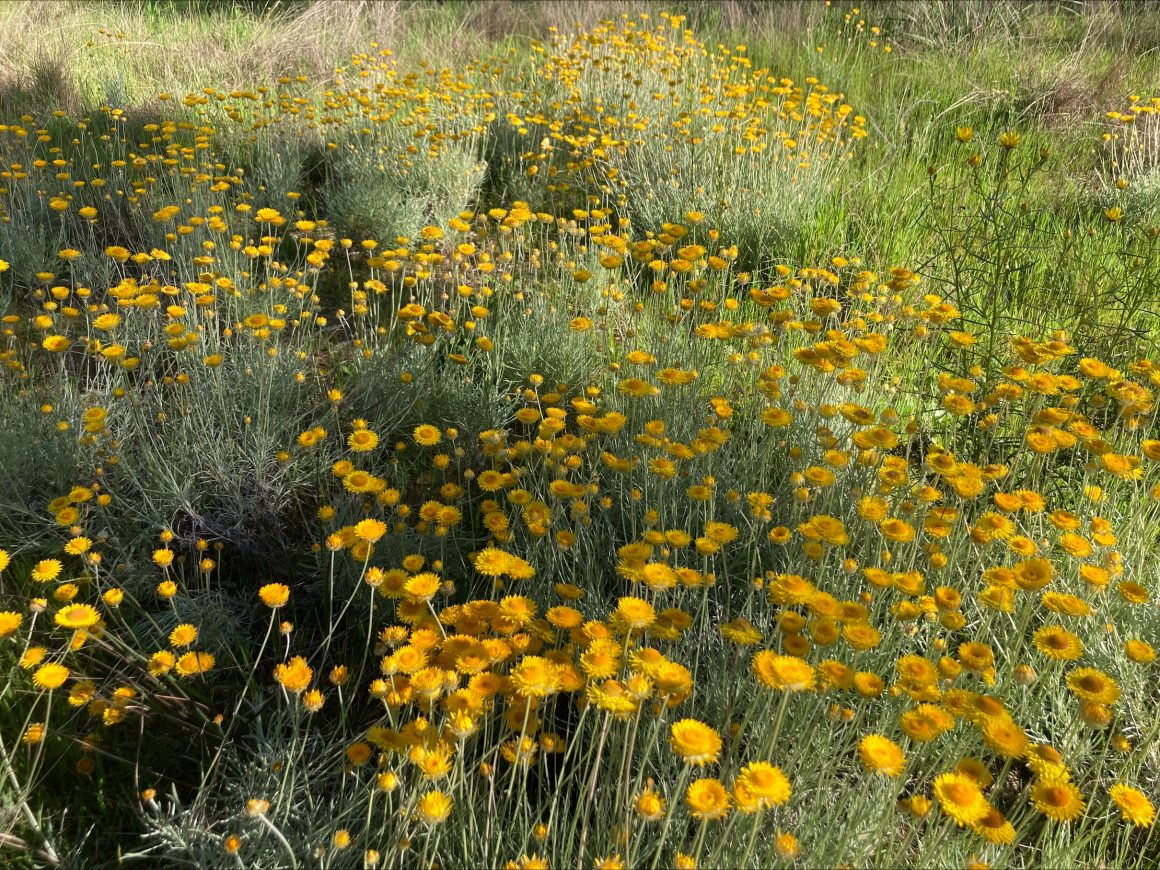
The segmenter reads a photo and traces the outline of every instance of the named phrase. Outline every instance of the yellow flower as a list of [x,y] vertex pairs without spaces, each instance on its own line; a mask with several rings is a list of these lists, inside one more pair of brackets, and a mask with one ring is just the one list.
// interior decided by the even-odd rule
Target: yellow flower
[[192,676],[210,671],[214,667],[215,658],[211,653],[202,651],[192,651],[184,654],[175,662],[175,669],[183,676]]
[[1084,648],[1083,644],[1078,636],[1057,625],[1051,625],[1038,628],[1033,635],[1033,642],[1035,646],[1041,653],[1049,658],[1057,660],[1072,660],[1077,659],[1083,654]]
[[1115,784],[1109,788],[1108,793],[1121,811],[1123,819],[1136,826],[1143,827],[1150,827],[1155,820],[1156,812],[1152,802],[1139,789],[1123,784]]
[[989,807],[986,815],[970,826],[971,831],[989,842],[998,845],[1005,845],[1014,841],[1016,834],[1014,827],[1000,811],[993,807]]
[[81,536],[74,538],[67,543],[64,549],[67,554],[77,556],[82,555],[90,550],[92,546],[92,540],[86,537]]
[[32,723],[27,728],[20,739],[26,746],[33,746],[38,744],[42,741],[46,731],[46,727],[44,723]]
[[645,821],[657,821],[665,816],[666,800],[650,787],[640,794],[635,800],[635,808],[639,816]]
[[31,573],[32,579],[38,582],[46,583],[56,579],[60,574],[63,567],[61,561],[54,559],[46,559],[38,562],[34,567]]
[[169,637],[170,645],[176,648],[189,646],[196,642],[199,633],[197,628],[190,624],[181,624],[174,628]]
[[423,572],[408,579],[403,586],[404,591],[407,597],[416,601],[430,601],[439,591],[442,586],[442,580],[438,575],[431,572]]
[[512,556],[504,551],[488,546],[477,553],[473,560],[477,571],[485,577],[500,577],[512,568]]
[[13,611],[0,611],[0,639],[11,637],[18,631],[23,622],[23,614]]
[[977,823],[985,817],[989,810],[989,805],[975,781],[966,775],[958,773],[943,773],[934,780],[934,792],[944,813],[951,817],[960,827]]
[[1071,821],[1083,814],[1085,807],[1083,796],[1073,784],[1061,778],[1048,778],[1035,782],[1030,791],[1030,798],[1037,810],[1052,819],[1065,822]]
[[902,749],[893,741],[883,735],[875,734],[870,734],[863,737],[859,743],[859,756],[863,765],[868,772],[882,774],[892,777],[900,776],[905,767],[905,756]]
[[373,518],[369,518],[361,521],[355,525],[354,530],[355,535],[361,540],[369,544],[377,543],[387,533],[387,528],[386,524],[379,520]]
[[696,780],[690,784],[686,792],[686,801],[694,818],[704,821],[723,819],[728,814],[730,807],[730,796],[724,787],[717,779],[705,778]]
[[796,859],[800,852],[799,844],[797,839],[792,833],[786,832],[779,832],[775,838],[774,843],[775,849],[779,856],[787,860],[792,860]]
[[434,826],[446,820],[450,814],[453,804],[452,797],[440,791],[430,791],[423,795],[418,802],[417,813],[421,821],[428,826]]
[[734,794],[738,807],[742,812],[751,813],[781,805],[790,799],[792,789],[789,780],[779,768],[765,761],[755,761],[743,767],[734,784]]
[[813,690],[816,683],[816,675],[812,666],[799,657],[780,655],[767,650],[756,653],[752,661],[751,669],[757,680],[768,688],[792,692]]
[[274,674],[275,680],[288,691],[294,694],[300,694],[308,688],[313,676],[313,672],[303,657],[297,655],[288,662],[279,664],[275,667]]
[[560,667],[554,662],[538,656],[526,656],[511,671],[510,680],[517,693],[524,698],[544,698],[558,691],[560,687]]
[[33,682],[42,689],[53,690],[60,687],[68,678],[70,674],[69,668],[58,663],[47,663],[39,667],[33,675]]
[[1150,663],[1156,659],[1156,653],[1153,647],[1145,641],[1137,639],[1130,639],[1124,643],[1125,652],[1128,658],[1135,663],[1142,664]]
[[631,629],[648,629],[656,620],[656,614],[652,604],[642,599],[630,596],[626,596],[619,599],[615,615]]
[[1120,698],[1120,690],[1115,680],[1097,669],[1085,667],[1081,667],[1071,671],[1066,680],[1067,687],[1080,699],[1087,702],[1108,705],[1114,704]]
[[75,604],[58,611],[54,619],[57,625],[71,629],[82,629],[90,627],[100,621],[100,614],[93,606],[85,604]]
[[176,662],[176,657],[169,650],[161,650],[153,654],[148,661],[147,665],[147,669],[152,676],[161,676],[169,672],[174,666]]
[[422,446],[433,446],[439,443],[442,438],[442,434],[438,428],[429,424],[422,424],[415,428],[413,432],[413,437],[416,443]]
[[48,335],[42,341],[42,347],[46,350],[53,353],[60,353],[66,351],[70,348],[72,343],[70,339],[65,336],[59,335]]
[[673,751],[687,763],[699,767],[717,761],[722,745],[722,740],[716,730],[698,720],[690,719],[683,719],[671,725],[671,744]]
[[379,440],[377,434],[368,429],[356,429],[347,439],[348,445],[353,452],[368,452],[374,449],[377,445]]
[[265,585],[259,589],[258,594],[261,601],[267,606],[271,608],[278,608],[284,606],[289,599],[290,591],[286,585],[279,583],[273,583]]

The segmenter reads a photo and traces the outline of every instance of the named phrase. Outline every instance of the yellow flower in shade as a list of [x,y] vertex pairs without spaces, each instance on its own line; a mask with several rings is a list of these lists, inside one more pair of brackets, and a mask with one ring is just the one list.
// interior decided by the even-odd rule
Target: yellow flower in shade
[[1053,820],[1065,822],[1071,821],[1083,814],[1085,807],[1083,796],[1073,784],[1061,778],[1050,778],[1037,781],[1030,790],[1030,798],[1036,809]]
[[615,615],[631,629],[648,629],[656,620],[656,611],[650,603],[642,599],[630,596],[626,596],[619,599]]
[[23,614],[13,611],[2,611],[0,614],[0,639],[11,637],[19,630],[23,622]]
[[54,619],[57,625],[70,629],[83,629],[94,625],[100,621],[100,614],[93,606],[85,604],[73,604],[57,612]]
[[177,584],[173,581],[167,580],[159,583],[156,588],[157,594],[161,597],[167,599],[173,598],[177,592]]
[[147,668],[150,674],[154,676],[161,676],[169,672],[174,666],[176,662],[176,658],[173,653],[167,650],[161,650],[153,654],[148,661]]
[[202,651],[192,651],[184,654],[177,660],[174,666],[176,671],[183,676],[194,676],[208,672],[214,667],[215,658],[211,653]]
[[313,672],[303,657],[297,656],[287,662],[276,665],[274,672],[274,679],[289,692],[296,694],[300,694],[308,688],[313,676]]
[[423,424],[416,427],[413,432],[413,437],[416,443],[422,446],[433,446],[439,443],[442,438],[442,432],[436,427],[429,424]]
[[6,569],[10,562],[10,557],[8,552],[4,549],[0,549],[0,574]]
[[1136,826],[1143,827],[1149,827],[1153,824],[1156,814],[1155,808],[1151,801],[1139,789],[1123,784],[1115,784],[1108,789],[1108,793],[1121,811],[1123,819]]
[[423,823],[429,826],[434,826],[446,820],[450,814],[453,804],[452,797],[438,790],[428,792],[421,797],[416,810],[419,818]]
[[278,608],[286,604],[290,594],[290,590],[286,585],[279,583],[273,583],[265,585],[259,589],[258,594],[261,601],[267,606],[271,608]]
[[56,663],[47,663],[39,667],[33,675],[33,682],[42,689],[53,690],[60,687],[68,678],[70,674],[69,667]]
[[386,524],[379,520],[373,518],[369,518],[361,521],[354,526],[354,534],[361,540],[367,543],[372,544],[376,543],[386,534],[387,528]]
[[67,554],[77,556],[81,555],[89,551],[92,547],[92,543],[91,539],[84,537],[76,537],[69,541],[64,548]]
[[37,745],[42,741],[46,732],[46,727],[44,723],[32,723],[26,729],[21,738],[22,743],[28,746]]
[[934,792],[944,813],[950,817],[961,827],[976,823],[984,818],[989,810],[989,804],[975,781],[964,774],[951,772],[939,775],[934,782]]
[[19,661],[19,666],[25,669],[31,669],[41,664],[47,653],[46,647],[40,646],[32,646],[26,649]]
[[759,682],[772,689],[792,692],[813,690],[816,683],[816,673],[811,665],[799,657],[780,655],[767,650],[756,653],[752,661],[752,672]]
[[189,646],[196,642],[199,633],[197,628],[190,624],[181,624],[174,628],[169,637],[170,645],[176,648]]
[[377,445],[379,441],[377,434],[370,430],[365,428],[361,429],[357,429],[348,436],[347,443],[351,450],[355,452],[368,452],[374,449]]
[[68,701],[69,705],[75,708],[83,707],[93,699],[96,689],[96,684],[90,680],[82,680],[74,683],[70,690]]
[[46,559],[38,562],[34,567],[31,573],[32,579],[43,584],[55,580],[60,574],[63,567],[61,561],[54,559]]
[[674,752],[690,765],[701,766],[717,761],[722,745],[722,740],[716,730],[698,720],[684,719],[671,725],[671,744]]
[[894,777],[900,776],[905,768],[905,756],[903,750],[893,741],[883,735],[875,734],[868,734],[859,743],[859,758],[865,769],[869,772]]
[[723,819],[729,812],[731,800],[729,794],[724,787],[718,780],[710,778],[697,779],[690,784],[686,792],[686,801],[694,818],[703,821]]
[[1103,672],[1092,668],[1082,667],[1074,669],[1067,677],[1066,684],[1073,693],[1082,700],[1087,702],[1108,705],[1114,704],[1120,698],[1120,690],[1115,680]]

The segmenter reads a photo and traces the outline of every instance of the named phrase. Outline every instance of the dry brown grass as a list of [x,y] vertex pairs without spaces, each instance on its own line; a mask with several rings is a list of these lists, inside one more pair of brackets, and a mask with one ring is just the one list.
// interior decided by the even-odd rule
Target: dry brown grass
[[316,80],[326,78],[354,52],[366,50],[372,40],[387,45],[399,38],[404,18],[414,17],[400,0],[318,0],[294,9],[234,18],[189,13],[161,22],[141,8],[125,4],[84,3],[73,0],[18,1],[0,4],[0,99],[37,103],[47,99],[66,108],[76,108],[76,102],[96,102],[117,91],[131,104],[164,89],[179,92],[210,86],[227,89],[248,87],[289,74],[304,74]]

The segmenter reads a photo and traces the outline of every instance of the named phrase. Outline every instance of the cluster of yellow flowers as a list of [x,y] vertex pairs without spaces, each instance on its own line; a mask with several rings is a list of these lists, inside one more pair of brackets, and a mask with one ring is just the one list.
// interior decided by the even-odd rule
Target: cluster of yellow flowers
[[[830,832],[838,792],[850,826],[913,832],[930,844],[968,836],[970,850],[1001,860],[1057,823],[1079,825],[1113,805],[1129,827],[1154,824],[1147,769],[1160,726],[1148,713],[1160,623],[1144,557],[1160,504],[1160,439],[1155,436],[1160,363],[1144,357],[1104,361],[1063,334],[983,333],[907,267],[873,270],[855,256],[803,268],[772,260],[745,271],[734,242],[694,205],[657,226],[636,226],[621,210],[644,141],[726,143],[723,160],[792,162],[795,172],[840,154],[865,134],[865,121],[836,93],[753,69],[743,48],[710,51],[670,15],[659,26],[628,18],[543,48],[539,73],[560,99],[485,92],[452,71],[398,72],[386,54],[360,56],[318,106],[290,89],[188,95],[182,113],[131,135],[119,110],[77,124],[71,143],[27,120],[0,127],[0,211],[6,221],[33,202],[62,245],[53,266],[0,263],[0,283],[18,274],[29,297],[3,316],[3,389],[77,437],[85,481],[43,505],[39,536],[0,551],[5,700],[21,707],[27,771],[56,754],[92,775],[108,741],[149,740],[151,711],[177,709],[214,761],[203,768],[203,791],[248,717],[280,716],[292,744],[244,763],[308,771],[275,802],[256,796],[209,826],[229,854],[255,860],[269,835],[291,856],[330,856],[359,843],[366,866],[440,859],[440,843],[496,865],[522,849],[503,829],[520,825],[528,851],[507,866],[564,864],[697,866],[840,859]],[[297,192],[275,194],[225,158],[208,117],[215,110],[259,140],[365,127],[374,157],[415,166],[497,125],[506,104],[508,130],[543,142],[517,158],[524,174],[548,179],[543,202],[489,202],[391,239],[345,236]],[[163,443],[201,415],[261,453],[269,484],[312,536],[291,564],[241,578],[225,570],[234,548],[179,516],[151,554],[121,550],[120,517],[150,493],[129,470],[152,428]],[[308,778],[340,777],[328,825],[294,836],[290,806],[319,800]],[[646,79],[682,116],[663,130],[646,105],[605,97]],[[492,420],[437,409],[441,391],[480,390],[499,408]],[[395,367],[394,405],[358,387],[375,366]],[[217,594],[234,595],[238,635],[204,619]],[[387,154],[372,127],[405,130],[401,152]],[[298,406],[282,411],[270,395],[289,384]],[[257,384],[251,404],[226,390],[238,381]],[[95,143],[112,156],[89,170]],[[560,206],[577,189],[585,207]]]

